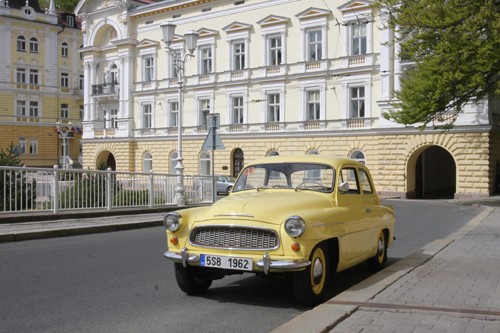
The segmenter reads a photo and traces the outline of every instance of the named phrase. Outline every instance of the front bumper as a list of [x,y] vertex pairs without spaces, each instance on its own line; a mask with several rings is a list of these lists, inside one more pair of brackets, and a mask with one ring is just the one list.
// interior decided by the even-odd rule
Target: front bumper
[[[262,257],[262,260],[259,260],[254,263],[254,271],[262,271],[266,274],[271,272],[284,271],[298,271],[303,269],[309,266],[311,262],[307,260],[272,260],[269,254],[265,253]],[[193,254],[189,254],[187,248],[183,248],[180,254],[168,251],[164,253],[164,257],[177,263],[181,263],[185,268],[189,264],[199,264],[200,260],[199,256]]]

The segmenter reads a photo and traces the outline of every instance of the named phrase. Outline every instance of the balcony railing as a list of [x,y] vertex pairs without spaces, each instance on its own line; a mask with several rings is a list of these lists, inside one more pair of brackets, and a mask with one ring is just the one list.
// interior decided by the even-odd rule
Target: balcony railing
[[100,84],[92,85],[92,95],[102,95],[117,94],[119,91],[119,85],[116,83],[102,83],[104,84]]

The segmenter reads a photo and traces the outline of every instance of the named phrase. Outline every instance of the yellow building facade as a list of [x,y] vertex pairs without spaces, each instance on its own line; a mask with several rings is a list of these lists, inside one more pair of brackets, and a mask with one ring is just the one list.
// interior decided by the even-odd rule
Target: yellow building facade
[[[386,27],[383,16],[373,11],[371,1],[273,0],[182,0],[161,2],[119,1],[80,1],[75,12],[82,19],[84,68],[83,162],[85,167],[94,168],[103,163],[119,171],[147,171],[175,173],[178,150],[179,113],[181,113],[182,151],[185,174],[210,174],[213,157],[215,173],[236,175],[246,162],[268,155],[303,154],[336,155],[360,160],[371,169],[380,194],[409,198],[460,198],[492,195],[499,192],[500,130],[500,112],[498,100],[493,99],[465,107],[456,119],[454,129],[444,132],[428,127],[423,130],[390,122],[382,116],[389,109],[405,69],[414,65],[397,58],[399,48],[392,31]],[[180,94],[173,54],[186,55],[186,34],[190,30],[200,34],[193,56],[186,58],[182,92]],[[214,113],[218,115],[220,127],[216,130],[225,148],[215,151],[202,149],[208,133],[207,124]],[[168,53],[164,42],[161,25],[167,22],[176,24],[176,31]]]
[[[0,38],[0,61],[4,70],[0,71],[0,149],[8,149],[11,145],[15,146],[24,165],[35,167],[52,167],[56,165],[74,167],[79,166],[81,127],[81,115],[83,111],[83,68],[79,49],[83,44],[80,26],[75,14],[56,13],[53,0],[50,8],[40,8],[38,1],[26,1],[0,1],[0,23],[2,31]],[[64,140],[56,130],[56,122],[61,122],[63,131],[67,130],[66,124],[71,122],[73,127]]]

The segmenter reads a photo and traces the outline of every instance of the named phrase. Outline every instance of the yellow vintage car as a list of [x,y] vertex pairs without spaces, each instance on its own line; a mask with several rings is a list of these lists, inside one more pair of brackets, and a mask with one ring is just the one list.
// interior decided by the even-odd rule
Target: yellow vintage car
[[164,218],[168,249],[163,255],[175,263],[175,274],[178,285],[186,294],[195,295],[206,292],[214,279],[220,279],[227,275],[247,272],[267,275],[280,274],[291,278],[296,299],[303,305],[312,306],[323,302],[329,294],[334,274],[366,261],[373,270],[380,270],[387,262],[387,250],[394,238],[395,216],[392,208],[381,204],[368,169],[361,163],[345,158],[306,155],[302,156],[276,156],[263,158],[245,167],[240,174],[231,193],[211,206],[186,209],[168,213]]

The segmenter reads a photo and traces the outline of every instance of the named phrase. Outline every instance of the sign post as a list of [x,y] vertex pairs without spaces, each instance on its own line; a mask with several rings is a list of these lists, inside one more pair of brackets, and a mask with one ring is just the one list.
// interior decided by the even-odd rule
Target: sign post
[[216,179],[214,161],[214,151],[224,149],[224,146],[216,130],[220,127],[220,119],[218,113],[214,113],[207,116],[207,128],[210,130],[201,149],[206,151],[210,150],[212,151],[211,155],[212,187],[212,202],[215,203],[217,196]]

